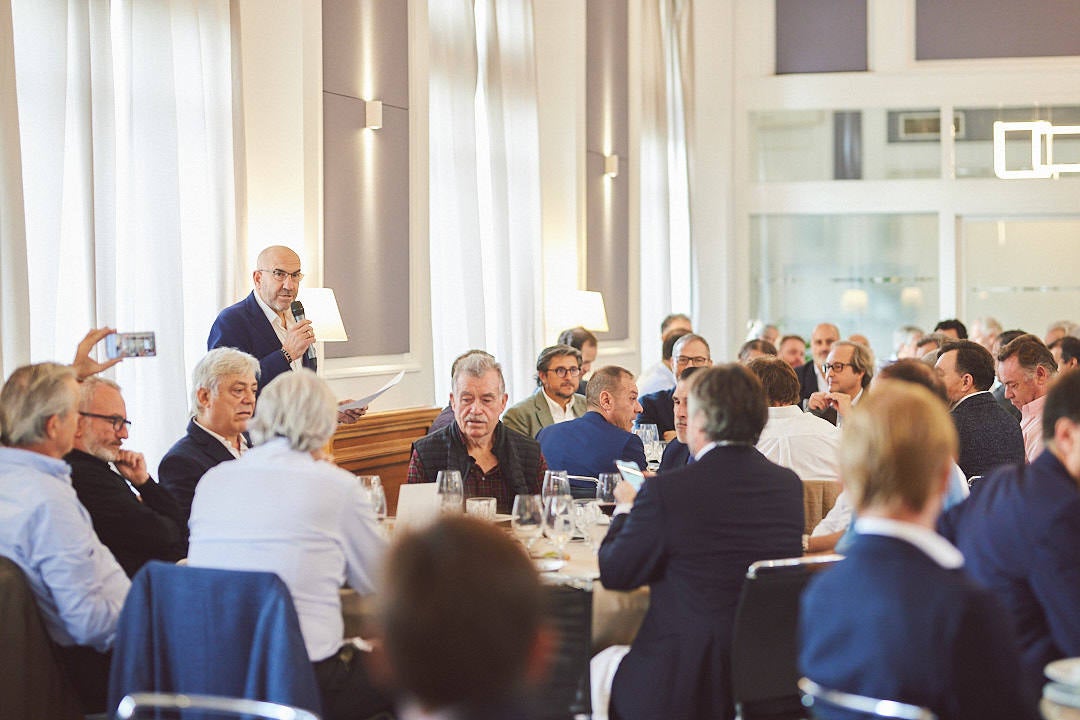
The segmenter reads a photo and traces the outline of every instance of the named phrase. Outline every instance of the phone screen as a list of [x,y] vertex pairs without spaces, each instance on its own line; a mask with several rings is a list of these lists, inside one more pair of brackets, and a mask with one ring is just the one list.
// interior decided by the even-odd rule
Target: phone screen
[[643,473],[634,463],[617,459],[615,463],[617,468],[624,479],[632,485],[638,491],[646,478]]
[[109,359],[120,357],[147,357],[156,356],[156,337],[154,332],[148,332],[116,333],[106,336],[106,354]]

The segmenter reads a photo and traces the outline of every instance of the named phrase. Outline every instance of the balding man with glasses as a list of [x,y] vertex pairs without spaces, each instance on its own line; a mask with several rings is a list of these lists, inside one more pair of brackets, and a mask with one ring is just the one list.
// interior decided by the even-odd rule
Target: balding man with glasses
[[528,398],[507,409],[502,418],[503,424],[509,429],[534,438],[541,429],[550,425],[583,416],[588,409],[585,396],[576,392],[582,372],[581,368],[582,360],[581,352],[571,346],[562,344],[547,347],[539,354],[536,365],[538,390]]
[[[639,398],[642,409],[635,422],[639,426],[645,424],[655,424],[663,441],[670,441],[676,437],[676,431],[673,398],[675,387],[647,394]],[[708,343],[702,336],[692,333],[681,335],[675,342],[672,349],[672,362],[676,377],[682,377],[682,372],[688,368],[707,367],[712,366],[711,351]]]

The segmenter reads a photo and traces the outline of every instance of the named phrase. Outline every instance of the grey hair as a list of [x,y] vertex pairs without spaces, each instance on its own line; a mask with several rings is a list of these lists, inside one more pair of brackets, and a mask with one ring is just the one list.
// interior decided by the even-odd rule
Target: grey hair
[[485,352],[476,352],[457,360],[453,375],[453,390],[456,395],[458,384],[458,380],[461,376],[466,375],[477,378],[481,378],[488,372],[492,370],[497,372],[499,380],[499,394],[506,395],[505,382],[501,366],[491,355]]
[[118,392],[122,392],[120,386],[115,382],[107,378],[99,376],[91,376],[80,383],[79,391],[80,395],[79,410],[83,411],[87,411],[99,386],[110,387]]
[[260,372],[260,366],[258,360],[249,354],[231,347],[219,347],[208,352],[196,365],[192,374],[191,407],[190,411],[192,416],[197,416],[201,408],[198,401],[198,390],[205,388],[214,395],[218,395],[221,378],[225,376],[251,374],[258,379]]
[[0,444],[11,447],[23,447],[36,444],[46,439],[46,424],[52,416],[65,416],[76,409],[77,398],[70,393],[66,380],[76,378],[74,370],[69,366],[47,362],[19,367],[13,372],[0,391]]
[[277,376],[260,394],[256,410],[249,429],[253,442],[258,445],[279,437],[287,439],[291,448],[301,452],[313,452],[325,446],[334,433],[337,421],[337,401],[329,386],[312,371],[305,368],[298,371],[285,372]]
[[688,333],[678,338],[675,343],[672,350],[672,358],[677,357],[682,348],[691,341],[697,340],[704,344],[711,357],[711,350],[706,339],[700,335],[695,333]]

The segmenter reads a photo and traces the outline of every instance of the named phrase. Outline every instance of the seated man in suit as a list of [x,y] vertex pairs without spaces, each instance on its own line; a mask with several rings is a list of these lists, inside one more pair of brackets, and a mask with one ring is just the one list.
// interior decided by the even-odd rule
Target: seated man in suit
[[959,437],[959,454],[958,463],[966,478],[986,475],[993,469],[1002,465],[1024,462],[1025,457],[1024,442],[1019,423],[996,402],[989,391],[994,379],[994,357],[981,345],[970,340],[960,340],[945,344],[940,350],[935,367],[944,385],[951,408],[951,415]]
[[[663,441],[671,441],[676,435],[672,401],[674,392],[673,388],[638,397],[642,408],[635,421],[638,426],[645,424],[655,424]],[[672,351],[673,363],[677,377],[688,367],[706,367],[712,364],[710,347],[707,341],[699,335],[691,333],[680,335],[673,344]]]
[[450,399],[456,422],[414,441],[408,471],[407,483],[435,482],[439,471],[449,469],[458,470],[462,478],[465,497],[482,496],[496,498],[498,513],[510,513],[516,494],[539,494],[547,467],[538,442],[529,436],[510,430],[498,419],[506,406],[507,396],[501,367],[488,353],[471,353],[457,362]]
[[808,400],[813,393],[827,391],[828,387],[822,366],[826,361],[833,344],[840,339],[840,332],[836,325],[829,323],[821,323],[814,328],[811,335],[811,347],[812,360],[797,370],[800,381],[800,398],[804,401]]
[[[730,686],[730,653],[735,611],[747,568],[753,561],[800,556],[804,517],[802,484],[794,473],[767,460],[753,447],[768,417],[763,393],[757,378],[742,365],[729,364],[701,370],[690,377],[688,441],[696,462],[645,482],[638,493],[625,481],[616,486],[616,510],[599,552],[599,568],[604,588],[624,590],[650,585],[650,606],[639,632],[615,671],[610,700],[610,714],[620,718],[733,718],[734,710]],[[593,661],[598,667],[606,655],[617,655],[616,650],[600,654]],[[598,681],[611,673],[595,672]]]
[[[80,384],[79,417],[72,450],[63,458],[71,467],[71,481],[80,501],[89,513],[96,533],[130,577],[149,560],[176,561],[186,556],[186,520],[175,499],[149,475],[143,454],[121,448],[124,440],[128,437],[126,407],[119,387],[114,381],[92,376]],[[132,493],[129,484],[139,495]]]
[[1057,365],[1050,350],[1035,335],[1025,334],[1016,338],[1003,347],[997,355],[997,373],[1005,389],[1004,397],[1011,402],[1021,412],[1020,425],[1024,441],[1027,462],[1033,462],[1043,450],[1042,413],[1049,385],[1058,370]]
[[206,471],[222,462],[239,458],[250,446],[244,434],[254,411],[258,382],[259,363],[252,355],[233,348],[217,348],[207,353],[194,368],[192,379],[192,417],[189,421],[185,435],[174,444],[161,460],[158,470],[161,484],[179,503],[184,519],[185,529],[197,483]]
[[[979,587],[962,572],[964,558],[956,548],[932,531],[943,504],[957,443],[955,430],[943,404],[922,386],[883,380],[870,397],[849,415],[841,441],[841,473],[859,514],[856,537],[844,561],[814,578],[803,595],[800,612],[800,671],[814,682],[834,690],[928,707],[938,718],[1007,719],[1035,718],[1035,704],[1021,691],[1019,659],[1008,620],[993,594]],[[818,703],[814,715],[828,720],[854,716]]]
[[545,618],[545,593],[533,566],[516,542],[491,524],[453,514],[420,531],[405,535],[391,547],[383,572],[377,607],[386,651],[376,656],[387,681],[397,689],[399,718],[450,717],[462,720],[511,720],[527,716],[521,693],[543,677],[555,640]]
[[1048,346],[1055,360],[1058,364],[1060,372],[1073,368],[1080,367],[1080,338],[1072,336],[1065,336],[1053,341]]
[[581,418],[545,428],[536,436],[549,467],[556,470],[564,470],[570,474],[596,477],[601,473],[616,471],[615,460],[620,459],[635,462],[643,471],[647,466],[643,443],[638,436],[630,432],[635,417],[641,410],[632,373],[618,366],[607,366],[596,370],[587,388],[588,412]]
[[676,437],[670,440],[664,450],[657,473],[678,469],[690,463],[692,458],[687,442],[688,422],[689,415],[687,402],[689,391],[690,377],[702,368],[690,366],[682,371],[672,397]]
[[507,428],[534,438],[541,429],[556,423],[565,422],[584,415],[587,409],[585,397],[576,392],[581,374],[581,352],[569,345],[554,345],[541,351],[536,363],[538,390],[528,398],[507,409],[501,421]]
[[1049,662],[1060,658],[1080,656],[1080,464],[1080,371],[1072,370],[1062,374],[1050,388],[1043,410],[1043,435],[1047,449],[1028,466],[1013,465],[1000,468],[983,481],[966,502],[948,511],[938,526],[944,536],[955,542],[965,558],[968,572],[1007,606],[1017,631],[1024,673],[1032,692],[1037,692],[1044,681],[1043,668]]
[[827,420],[838,427],[842,425],[844,415],[859,402],[872,379],[874,368],[873,355],[865,345],[849,341],[837,341],[832,346],[823,365],[827,386],[827,391],[813,393],[807,402],[807,410]]

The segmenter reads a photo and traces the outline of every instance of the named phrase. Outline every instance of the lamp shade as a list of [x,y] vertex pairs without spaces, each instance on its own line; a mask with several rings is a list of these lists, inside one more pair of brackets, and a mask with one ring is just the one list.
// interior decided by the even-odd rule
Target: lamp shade
[[298,298],[304,306],[306,318],[312,321],[316,339],[325,342],[348,341],[347,336],[333,290],[329,288],[313,288],[307,287],[300,290],[298,294]]
[[581,326],[594,332],[607,332],[609,328],[602,293],[593,291],[576,290],[558,294],[548,301],[548,319],[557,332],[572,327]]

